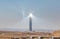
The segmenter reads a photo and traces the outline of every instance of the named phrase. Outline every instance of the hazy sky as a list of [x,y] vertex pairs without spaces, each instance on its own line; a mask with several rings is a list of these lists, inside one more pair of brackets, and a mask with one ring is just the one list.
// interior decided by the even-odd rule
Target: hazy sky
[[0,0],[0,29],[4,30],[2,29],[6,30],[4,29],[8,30],[6,29],[10,30],[8,29],[21,30],[28,30],[29,26],[29,20],[27,16],[30,14],[28,13],[32,13],[34,15],[33,20],[33,30],[40,30],[41,29],[46,30],[44,29],[49,30],[55,30],[60,29],[60,0]]

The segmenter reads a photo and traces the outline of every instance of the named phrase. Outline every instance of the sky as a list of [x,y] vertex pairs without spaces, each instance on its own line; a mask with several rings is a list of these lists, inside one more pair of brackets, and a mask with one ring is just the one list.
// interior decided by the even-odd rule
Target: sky
[[28,16],[31,12],[32,13],[34,17],[31,19],[33,20],[32,23],[33,30],[37,30],[35,31],[42,30],[59,30],[60,28],[60,0],[0,0],[0,30],[11,30],[15,31],[13,30],[20,31],[20,30],[24,31],[22,30],[27,31],[29,30],[29,20]]

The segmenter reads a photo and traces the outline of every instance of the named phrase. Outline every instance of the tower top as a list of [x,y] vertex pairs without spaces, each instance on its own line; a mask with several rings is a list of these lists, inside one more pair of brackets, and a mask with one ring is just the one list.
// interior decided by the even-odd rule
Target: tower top
[[30,17],[32,18],[32,13],[30,13],[29,16]]

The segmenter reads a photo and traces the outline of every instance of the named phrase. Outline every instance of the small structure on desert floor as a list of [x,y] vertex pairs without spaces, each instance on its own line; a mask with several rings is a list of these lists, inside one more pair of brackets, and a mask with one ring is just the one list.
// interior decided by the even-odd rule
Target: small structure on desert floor
[[60,36],[60,30],[57,30],[53,32],[52,35],[55,36]]
[[60,30],[58,30],[54,31],[52,34],[51,32],[53,39],[60,39]]

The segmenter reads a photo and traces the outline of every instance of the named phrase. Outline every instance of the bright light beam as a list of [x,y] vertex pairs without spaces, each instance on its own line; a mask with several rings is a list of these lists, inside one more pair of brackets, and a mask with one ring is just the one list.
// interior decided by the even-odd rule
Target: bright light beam
[[33,16],[31,12],[29,15],[29,17],[31,17],[32,19]]

